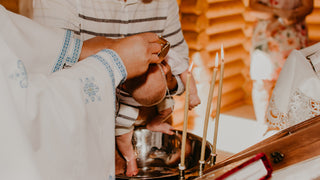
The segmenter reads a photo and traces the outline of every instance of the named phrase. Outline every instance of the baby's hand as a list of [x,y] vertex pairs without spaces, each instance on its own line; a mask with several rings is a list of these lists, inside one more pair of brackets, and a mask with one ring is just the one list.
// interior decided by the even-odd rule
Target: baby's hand
[[189,110],[191,110],[201,103],[201,101],[198,95],[196,94],[190,94],[189,97]]

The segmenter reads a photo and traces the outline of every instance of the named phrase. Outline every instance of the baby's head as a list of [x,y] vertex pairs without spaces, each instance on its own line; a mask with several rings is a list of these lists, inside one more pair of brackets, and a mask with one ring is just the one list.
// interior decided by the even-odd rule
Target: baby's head
[[150,64],[149,67],[148,72],[143,75],[126,81],[125,85],[127,90],[137,102],[144,106],[151,106],[159,103],[165,96],[167,88],[166,83],[166,79],[159,66],[155,64]]

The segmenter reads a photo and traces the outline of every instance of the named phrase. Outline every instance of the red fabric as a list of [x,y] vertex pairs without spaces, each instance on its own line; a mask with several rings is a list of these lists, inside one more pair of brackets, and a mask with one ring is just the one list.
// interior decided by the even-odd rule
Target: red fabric
[[267,171],[267,175],[259,179],[260,180],[266,180],[270,178],[273,170],[271,166],[271,164],[268,159],[265,153],[259,153],[259,154],[238,166],[225,173],[216,179],[217,180],[222,180],[226,178],[232,174],[238,171],[252,163],[261,159],[264,164],[265,167]]

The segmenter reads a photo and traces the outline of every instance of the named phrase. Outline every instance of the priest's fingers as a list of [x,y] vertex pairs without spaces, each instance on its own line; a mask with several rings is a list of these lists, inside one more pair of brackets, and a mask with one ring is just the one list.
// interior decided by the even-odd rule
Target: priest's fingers
[[149,44],[149,49],[150,51],[149,52],[153,54],[158,54],[161,50],[161,44],[160,44],[156,42],[152,42],[150,43]]
[[151,56],[149,60],[149,63],[161,63],[161,60],[163,59],[159,58],[158,54],[161,50],[161,45],[158,43],[149,43],[148,48],[149,51],[147,52],[152,55]]
[[161,60],[161,65],[163,70],[165,74],[168,74],[168,72],[171,72],[171,68],[167,62],[168,61],[164,60],[162,62]]
[[153,33],[143,33],[143,35],[148,41],[148,42],[152,43],[160,41],[159,40],[159,38],[157,34]]
[[149,60],[150,64],[157,63],[161,63],[161,59],[159,58],[158,54],[152,54]]

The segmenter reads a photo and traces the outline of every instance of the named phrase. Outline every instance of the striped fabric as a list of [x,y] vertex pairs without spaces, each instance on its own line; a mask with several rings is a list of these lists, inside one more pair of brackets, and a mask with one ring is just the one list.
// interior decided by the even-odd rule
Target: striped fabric
[[[188,64],[188,47],[183,36],[179,19],[179,9],[176,0],[127,0],[125,3],[124,0],[34,0],[34,19],[41,23],[48,25],[72,30],[79,35],[81,40],[86,40],[95,36],[102,36],[110,38],[119,38],[146,32],[154,32],[168,40],[171,44],[171,48],[176,52],[177,58]],[[121,107],[123,105],[130,109],[131,113],[125,114],[125,112],[119,110],[120,113],[117,119],[124,118],[132,121],[133,124],[138,115],[137,104],[132,98],[125,98],[121,95],[118,95]],[[178,77],[179,89],[183,91],[183,85]]]
[[188,48],[183,36],[179,19],[179,9],[176,0],[128,0],[125,2],[122,0],[34,0],[35,4],[34,13],[34,19],[42,23],[49,25],[73,30],[75,33],[80,35],[82,41],[95,36],[103,36],[111,38],[117,38],[124,37],[145,32],[153,32],[167,39],[170,43],[172,48],[181,55],[181,58],[188,60]]

